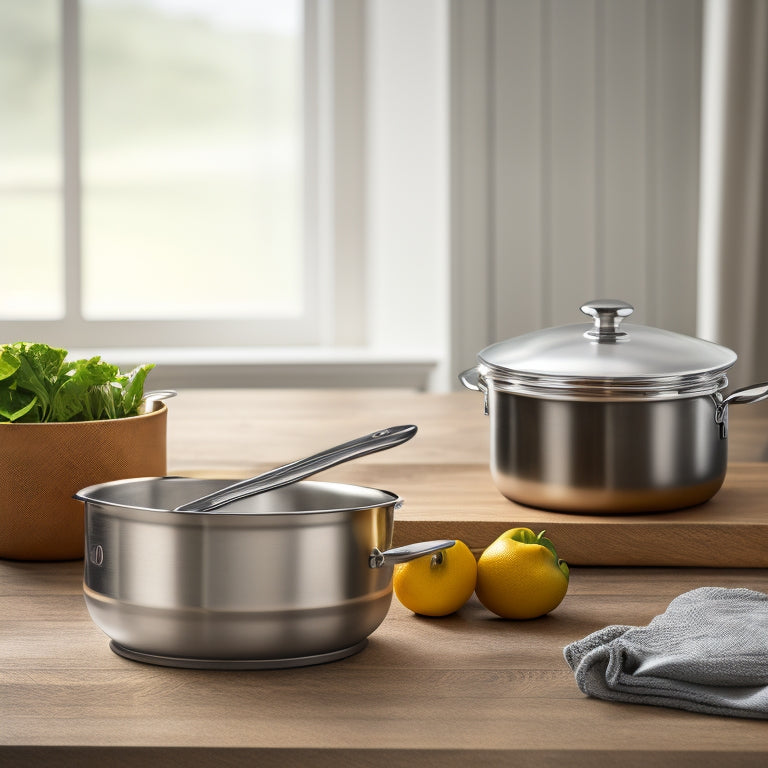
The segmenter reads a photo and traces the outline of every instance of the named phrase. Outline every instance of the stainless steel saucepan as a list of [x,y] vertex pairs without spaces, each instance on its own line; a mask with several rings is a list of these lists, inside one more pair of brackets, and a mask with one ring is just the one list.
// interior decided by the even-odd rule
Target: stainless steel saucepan
[[304,480],[236,499],[203,511],[185,511],[193,500],[222,498],[220,492],[232,487],[231,481],[170,477],[114,481],[83,489],[75,496],[85,502],[85,602],[94,621],[111,639],[114,652],[139,661],[178,667],[243,669],[299,666],[337,660],[361,650],[389,611],[394,564],[453,546],[454,541],[438,541],[391,549],[394,514],[403,502],[392,492],[354,485]]
[[623,322],[633,311],[631,304],[616,300],[595,300],[580,308],[594,322],[544,329],[494,344],[478,352],[478,365],[459,376],[465,387],[484,393],[485,413],[490,416],[491,473],[500,492],[514,501],[562,512],[616,513],[670,510],[705,502],[720,489],[727,471],[728,405],[754,402],[768,397],[768,383],[756,384],[725,395],[726,371],[736,362],[736,354],[726,347],[671,331]]

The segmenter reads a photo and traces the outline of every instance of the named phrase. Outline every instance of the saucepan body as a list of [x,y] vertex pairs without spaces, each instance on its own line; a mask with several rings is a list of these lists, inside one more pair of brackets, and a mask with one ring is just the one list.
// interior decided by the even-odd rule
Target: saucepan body
[[392,596],[392,562],[372,563],[372,553],[388,550],[392,542],[394,511],[402,503],[396,493],[341,483],[306,481],[238,501],[212,513],[173,512],[178,505],[228,485],[232,481],[185,478],[140,478],[84,488],[77,496],[85,502],[85,549],[84,593],[87,607],[96,624],[112,639],[115,652],[141,660],[178,666],[295,666],[343,657],[360,649],[387,614]]

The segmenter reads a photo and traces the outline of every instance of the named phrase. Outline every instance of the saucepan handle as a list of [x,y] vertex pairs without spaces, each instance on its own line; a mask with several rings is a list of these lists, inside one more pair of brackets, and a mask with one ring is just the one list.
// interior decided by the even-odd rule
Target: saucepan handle
[[435,540],[412,544],[382,551],[374,547],[369,557],[369,568],[379,568],[384,566],[407,562],[423,556],[447,549],[455,545],[455,540]]

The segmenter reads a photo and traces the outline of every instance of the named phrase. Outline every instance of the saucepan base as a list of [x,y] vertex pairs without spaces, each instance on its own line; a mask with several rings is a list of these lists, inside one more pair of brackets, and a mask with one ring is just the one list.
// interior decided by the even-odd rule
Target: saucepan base
[[255,660],[249,659],[200,659],[173,657],[144,653],[127,648],[114,641],[110,641],[110,649],[118,655],[131,660],[160,666],[191,669],[224,670],[247,670],[292,668],[323,664],[339,660],[358,653],[366,647],[368,641],[366,637],[360,642],[346,648],[326,653],[293,658]]

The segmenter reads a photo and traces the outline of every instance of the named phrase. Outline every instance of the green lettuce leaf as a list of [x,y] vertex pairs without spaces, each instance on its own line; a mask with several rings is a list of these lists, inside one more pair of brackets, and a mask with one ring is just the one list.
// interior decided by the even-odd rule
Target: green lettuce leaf
[[37,397],[31,393],[9,388],[0,388],[0,422],[7,421],[13,422],[21,419],[33,409],[37,403]]
[[[114,380],[119,373],[118,367],[103,362],[99,357],[64,364],[58,378],[58,384],[51,405],[51,421],[69,421],[81,416],[76,420],[93,420],[101,418],[116,418],[110,414],[110,409],[103,406],[100,389]],[[110,415],[101,416],[102,412]]]
[[50,421],[50,401],[55,382],[62,364],[67,353],[64,349],[55,348],[42,344],[20,342],[12,346],[12,350],[19,360],[19,366],[15,374],[16,389],[31,392],[37,397],[36,407],[41,411],[40,421]]
[[67,350],[36,343],[18,342],[14,344],[0,345],[0,421],[43,422],[53,421],[57,422],[113,419],[136,415],[144,395],[144,384],[153,364],[140,365],[128,373],[121,373],[117,367],[102,360],[97,356],[86,360],[66,361]]
[[0,381],[7,379],[15,374],[19,367],[19,360],[17,356],[13,354],[12,350],[6,347],[2,347],[0,354]]
[[143,399],[144,387],[147,376],[154,366],[151,364],[145,364],[136,367],[121,379],[122,389],[122,401],[121,406],[124,412],[129,413],[136,413]]

